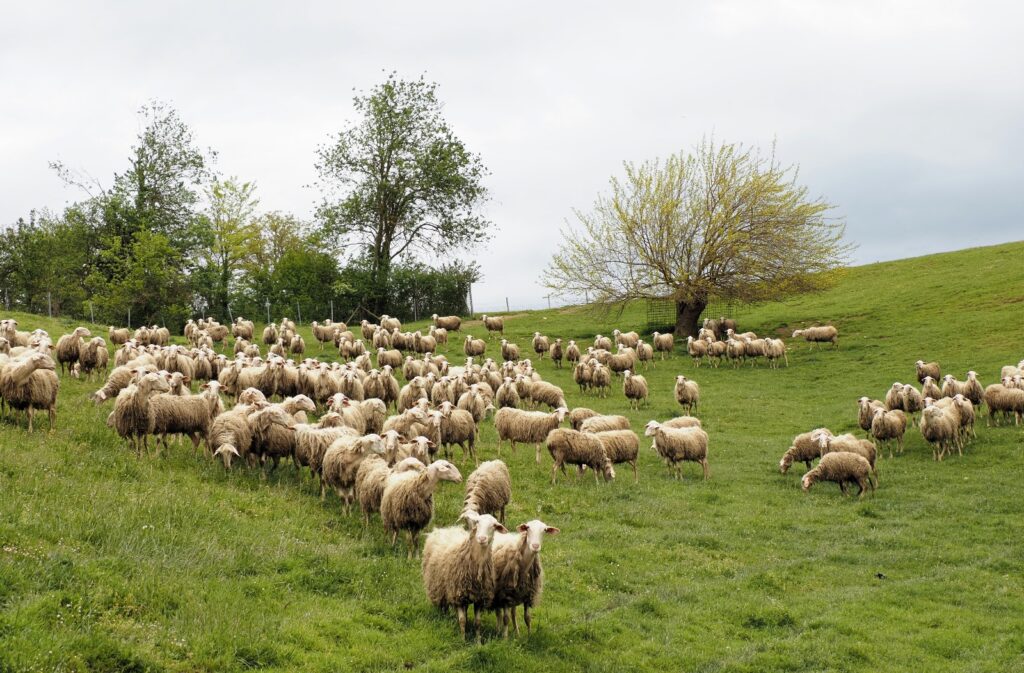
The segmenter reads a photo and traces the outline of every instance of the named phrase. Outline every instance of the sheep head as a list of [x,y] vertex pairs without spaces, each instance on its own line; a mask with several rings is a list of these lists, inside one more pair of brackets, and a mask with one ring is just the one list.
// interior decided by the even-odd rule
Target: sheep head
[[432,463],[427,469],[428,474],[430,474],[431,478],[436,481],[449,481],[459,483],[462,481],[462,476],[457,467],[453,464],[446,460],[439,460]]
[[542,521],[536,519],[521,524],[517,527],[517,531],[523,534],[524,540],[526,545],[526,549],[533,553],[540,553],[544,534],[555,535],[561,531],[555,527],[549,526]]

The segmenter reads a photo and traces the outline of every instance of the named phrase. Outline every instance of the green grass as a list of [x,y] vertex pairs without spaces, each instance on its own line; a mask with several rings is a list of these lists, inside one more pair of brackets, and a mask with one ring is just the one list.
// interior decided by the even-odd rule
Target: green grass
[[[831,321],[841,329],[841,350],[809,351],[803,342],[791,344],[789,369],[699,369],[680,355],[645,372],[654,393],[649,408],[629,413],[619,387],[607,401],[578,395],[567,370],[555,371],[547,359],[537,364],[544,377],[564,387],[571,404],[628,414],[639,432],[647,420],[678,415],[671,390],[676,373],[686,373],[702,385],[700,414],[711,437],[711,481],[701,483],[697,465],[688,465],[684,482],[673,481],[644,441],[638,486],[626,468],[611,486],[567,479],[549,487],[550,457],[537,467],[530,447],[506,456],[515,481],[509,524],[538,517],[563,531],[544,543],[547,586],[531,638],[497,639],[488,615],[483,646],[460,642],[455,619],[432,610],[422,591],[419,566],[388,546],[378,522],[364,535],[358,517],[345,518],[335,498],[321,505],[309,481],[284,468],[266,480],[240,469],[229,473],[181,445],[165,456],[136,459],[103,423],[109,409],[91,406],[86,395],[100,385],[62,379],[57,432],[28,434],[8,418],[0,428],[0,671],[384,671],[388,670],[651,671],[1024,671],[1024,510],[1019,491],[1024,472],[1022,429],[981,427],[965,455],[937,463],[915,429],[901,458],[880,461],[880,488],[872,499],[843,498],[832,483],[801,493],[798,468],[781,477],[776,464],[793,435],[821,424],[845,432],[856,429],[856,398],[882,395],[893,380],[912,381],[914,360],[935,359],[961,379],[969,368],[990,384],[1001,366],[1024,358],[1024,244],[1016,243],[849,269],[836,287],[823,293],[756,307],[742,317],[742,328],[772,335],[815,321]],[[508,321],[508,330],[526,351],[533,330],[569,339],[641,324],[644,308],[633,305],[619,319],[599,318],[578,309],[524,313]],[[462,488],[445,483],[438,492],[435,522],[447,526],[458,514]],[[44,326],[56,338],[73,324],[17,314],[22,329]],[[488,420],[482,429],[481,457],[494,456],[494,429]],[[455,337],[448,356],[461,360],[461,342]]]

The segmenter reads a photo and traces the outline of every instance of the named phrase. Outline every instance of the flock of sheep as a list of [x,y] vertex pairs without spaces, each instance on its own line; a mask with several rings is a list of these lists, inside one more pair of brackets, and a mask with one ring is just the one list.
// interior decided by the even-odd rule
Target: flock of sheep
[[[552,459],[551,483],[573,466],[578,476],[590,468],[596,481],[615,479],[615,466],[629,464],[636,482],[640,440],[626,416],[601,414],[585,407],[569,409],[562,389],[544,379],[516,344],[501,337],[500,361],[486,357],[490,338],[505,336],[502,317],[483,316],[489,340],[464,336],[465,365],[454,365],[435,351],[463,326],[458,316],[435,316],[428,332],[404,332],[399,320],[383,315],[377,325],[364,320],[355,332],[342,323],[312,322],[312,334],[322,350],[330,344],[340,362],[327,362],[304,356],[306,345],[290,319],[266,326],[260,337],[267,353],[261,353],[253,323],[238,317],[229,327],[207,318],[184,326],[188,347],[171,343],[169,330],[155,326],[132,331],[109,327],[109,340],[118,347],[109,373],[107,342],[81,327],[52,344],[44,331],[19,332],[15,320],[0,321],[0,398],[13,409],[26,409],[31,431],[33,410],[48,410],[52,430],[59,382],[55,368],[88,378],[105,374],[105,384],[91,396],[97,404],[114,400],[106,423],[139,452],[148,451],[150,436],[167,449],[169,437],[186,437],[229,470],[237,462],[258,469],[276,469],[283,458],[309,471],[323,500],[333,490],[349,514],[357,504],[367,527],[376,512],[393,545],[405,534],[410,559],[418,553],[420,535],[433,521],[433,496],[442,482],[462,482],[462,473],[452,461],[455,446],[476,467],[466,479],[463,510],[455,526],[433,529],[423,543],[422,570],[427,597],[438,607],[455,609],[464,638],[469,605],[473,605],[478,640],[482,610],[494,610],[504,636],[511,625],[519,632],[516,610],[521,605],[527,630],[543,587],[542,538],[559,530],[535,519],[510,532],[504,527],[505,509],[512,497],[511,473],[501,458],[502,445],[534,444],[537,464],[544,446]],[[900,452],[908,419],[920,414],[920,431],[936,448],[937,460],[973,436],[974,406],[986,402],[992,421],[1013,413],[1019,423],[1024,407],[1021,367],[1003,368],[1003,382],[983,390],[972,371],[964,382],[940,377],[937,364],[917,363],[923,390],[896,383],[882,401],[861,398],[860,424],[872,441],[819,428],[797,436],[779,464],[784,474],[794,462],[805,462],[804,491],[819,480],[858,485],[861,495],[875,484],[876,445],[895,442]],[[650,392],[646,379],[635,371],[673,353],[675,336],[655,332],[649,345],[636,332],[615,332],[585,347],[535,333],[529,348],[557,368],[568,362],[581,393],[608,396],[615,376],[630,407],[646,405]],[[685,416],[647,423],[644,433],[676,479],[687,461],[698,464],[707,480],[709,436],[695,415],[700,399],[700,385],[680,374],[673,393]],[[698,362],[728,360],[737,365],[763,357],[773,366],[789,361],[783,341],[737,332],[734,320],[706,320],[699,336],[686,340],[687,353]],[[491,415],[497,436],[496,458],[479,463],[477,448],[481,423]],[[838,343],[835,327],[827,326],[793,332],[813,344]],[[223,352],[229,333],[233,338],[233,358]]]

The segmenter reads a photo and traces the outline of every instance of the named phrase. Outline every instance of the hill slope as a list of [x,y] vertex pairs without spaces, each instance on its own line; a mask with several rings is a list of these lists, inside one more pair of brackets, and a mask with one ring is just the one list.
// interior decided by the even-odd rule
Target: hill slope
[[[480,670],[929,671],[1018,671],[1024,646],[1024,563],[1020,555],[1024,434],[1020,428],[983,426],[965,454],[937,464],[916,429],[909,432],[906,454],[879,462],[881,487],[873,498],[844,500],[830,483],[801,493],[798,468],[781,477],[777,461],[795,434],[825,424],[837,432],[856,429],[855,400],[863,394],[879,398],[894,380],[913,381],[913,361],[935,359],[961,379],[969,368],[990,384],[1001,366],[1024,358],[1024,242],[854,268],[829,292],[752,308],[740,326],[761,333],[786,332],[814,321],[831,321],[841,329],[841,349],[810,351],[803,342],[791,342],[789,369],[697,367],[682,354],[645,372],[653,391],[650,408],[628,413],[619,387],[605,400],[578,394],[568,371],[538,362],[542,376],[564,387],[570,403],[628,415],[639,432],[647,420],[678,415],[671,391],[677,372],[702,384],[701,416],[711,436],[711,481],[701,483],[697,466],[688,465],[684,482],[673,481],[643,440],[639,485],[624,468],[611,486],[566,477],[550,487],[550,458],[536,466],[530,446],[502,454],[513,472],[514,494],[508,524],[539,518],[563,531],[544,543],[547,586],[530,638],[494,639],[489,615],[483,646],[462,644],[452,616],[439,614],[425,601],[418,564],[390,548],[377,520],[364,532],[358,517],[345,518],[336,499],[319,502],[308,479],[286,466],[263,480],[254,471],[225,471],[183,445],[160,457],[135,458],[103,423],[111,405],[96,409],[86,398],[98,385],[63,378],[56,433],[30,435],[6,418],[0,434],[0,671]],[[642,306],[632,306],[614,322],[574,309],[518,314],[505,330],[527,352],[533,330],[568,339],[642,324]],[[443,485],[436,496],[435,524],[450,525],[461,507],[461,487]],[[44,327],[56,338],[69,324],[17,314],[22,329]],[[485,421],[478,451],[483,459],[495,456],[493,425]],[[448,350],[451,361],[462,359],[457,335]],[[464,477],[473,468],[458,458]],[[318,354],[306,328],[309,353]]]

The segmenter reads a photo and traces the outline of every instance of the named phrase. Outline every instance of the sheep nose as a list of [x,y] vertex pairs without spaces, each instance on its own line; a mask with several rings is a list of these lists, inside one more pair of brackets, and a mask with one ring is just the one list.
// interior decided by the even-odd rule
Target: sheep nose
[[478,536],[477,539],[478,543],[482,545],[487,543],[487,537],[485,536]]
[[540,547],[540,544],[536,543],[532,543],[534,544],[531,544],[531,549],[534,551],[539,551]]

